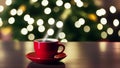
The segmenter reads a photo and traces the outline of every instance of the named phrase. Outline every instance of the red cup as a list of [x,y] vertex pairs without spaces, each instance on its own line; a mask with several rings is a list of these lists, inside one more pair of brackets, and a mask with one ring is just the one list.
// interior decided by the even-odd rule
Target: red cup
[[[58,54],[63,53],[64,49],[65,51],[65,47],[62,43],[61,45],[57,39],[46,39],[44,42],[43,39],[37,39],[35,40],[34,41],[34,49],[37,57],[44,58],[54,58],[54,56]],[[63,49],[59,52],[58,52],[60,45],[62,48]]]

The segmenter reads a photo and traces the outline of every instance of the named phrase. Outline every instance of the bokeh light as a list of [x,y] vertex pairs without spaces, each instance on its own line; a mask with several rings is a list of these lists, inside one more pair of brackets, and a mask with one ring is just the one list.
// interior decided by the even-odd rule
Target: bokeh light
[[97,9],[96,13],[98,16],[102,16],[106,14],[106,10],[103,8],[102,8],[98,10]]
[[119,20],[118,19],[114,19],[113,21],[113,25],[116,27],[119,26]]
[[81,7],[85,4],[81,1],[77,1],[76,4],[78,7]]
[[30,40],[34,40],[35,39],[35,35],[31,33],[31,34],[28,35],[28,39]]
[[84,32],[90,32],[90,28],[87,24],[86,26],[84,26],[83,30],[84,28]]
[[116,13],[116,7],[114,6],[110,6],[109,11],[112,13]]
[[43,19],[38,19],[37,22],[38,27],[39,25],[43,25],[44,22]]
[[12,4],[12,0],[6,0],[5,4],[8,6]]
[[118,36],[120,37],[120,29],[118,32]]
[[80,28],[81,27],[81,23],[78,21],[76,21],[74,25],[75,25],[76,28]]
[[67,9],[71,8],[71,4],[70,3],[66,3],[65,2],[64,7]]
[[32,4],[38,1],[39,0],[30,0],[31,5]]
[[11,24],[15,23],[15,18],[14,17],[10,17],[8,20],[8,23]]
[[28,23],[29,24],[33,24],[35,20],[33,19],[35,18],[29,18]]
[[28,25],[27,28],[28,31],[33,31],[34,28],[33,25]]
[[46,14],[50,14],[51,12],[51,8],[48,7],[44,9],[44,13]]
[[4,8],[1,4],[0,6],[0,11],[1,13],[4,9]]
[[62,6],[63,5],[63,1],[61,0],[57,0],[56,3],[57,6]]
[[79,21],[81,25],[84,25],[85,23],[85,19],[84,18],[80,18]]
[[10,12],[11,15],[13,16],[17,14],[17,10],[16,9],[12,9]]
[[109,27],[107,30],[107,33],[110,35],[112,35],[114,31],[113,30],[113,29]]
[[42,0],[41,4],[43,5],[41,6],[47,6],[49,4],[48,0]]
[[20,9],[18,9],[17,14],[19,16],[21,16],[23,13],[24,12]]
[[64,39],[66,35],[65,34],[64,32],[60,32],[58,35],[58,36],[60,39]]
[[51,25],[53,25],[55,23],[55,19],[53,18],[49,18],[48,20],[48,24]]
[[1,17],[0,20],[0,27],[2,27],[3,23]]
[[63,26],[63,22],[62,21],[58,21],[56,24],[57,29],[58,28],[62,28]]
[[100,20],[101,24],[106,25],[107,23],[107,19],[105,18],[101,18]]
[[38,28],[39,33],[40,32],[44,32],[45,31],[45,27],[42,25],[41,24]]
[[67,39],[62,39],[61,42],[68,42]]
[[22,28],[21,31],[22,36],[23,35],[27,35],[28,34],[28,30],[26,28]]
[[49,28],[47,32],[48,35],[51,36],[54,34],[54,30],[51,28]]
[[102,24],[98,24],[97,27],[98,30],[102,30],[103,29],[103,25]]
[[26,21],[29,21],[30,17],[29,13],[28,15],[27,13],[24,17],[25,22]]
[[106,39],[107,38],[107,34],[104,30],[101,34],[101,38]]

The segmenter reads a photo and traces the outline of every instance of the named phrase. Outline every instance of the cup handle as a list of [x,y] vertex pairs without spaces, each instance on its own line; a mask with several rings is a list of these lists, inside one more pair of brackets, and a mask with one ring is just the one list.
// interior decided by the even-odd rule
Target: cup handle
[[60,54],[63,53],[64,49],[65,51],[65,46],[62,44],[60,43],[58,44],[60,48],[60,45],[62,47],[62,51],[61,51],[56,54]]

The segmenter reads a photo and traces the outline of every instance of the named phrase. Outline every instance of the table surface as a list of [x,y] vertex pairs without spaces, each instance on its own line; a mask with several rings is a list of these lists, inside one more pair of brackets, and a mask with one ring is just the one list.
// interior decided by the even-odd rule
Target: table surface
[[24,56],[27,54],[34,51],[33,46],[33,42],[29,42],[29,41],[27,42],[0,42],[0,68],[119,68],[120,66],[120,42],[72,42],[62,43],[64,44],[66,48],[64,52],[65,53],[67,54],[67,57],[62,60],[61,61],[59,64],[53,64],[49,65],[43,64],[37,64],[33,62],[32,62]]

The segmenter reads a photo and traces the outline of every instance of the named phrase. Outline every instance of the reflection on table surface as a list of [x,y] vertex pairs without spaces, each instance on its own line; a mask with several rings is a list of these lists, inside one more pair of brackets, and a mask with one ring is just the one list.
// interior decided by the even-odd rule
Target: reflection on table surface
[[0,42],[0,68],[119,68],[120,66],[120,42],[72,42],[62,43],[64,44],[66,48],[64,52],[68,55],[67,56],[65,59],[61,60],[61,63],[57,64],[49,65],[41,64],[37,64],[32,62],[24,56],[27,54],[34,51],[33,46],[33,42]]

